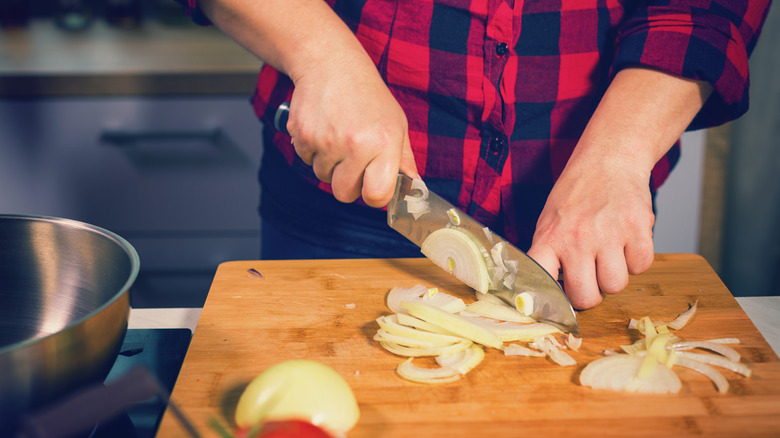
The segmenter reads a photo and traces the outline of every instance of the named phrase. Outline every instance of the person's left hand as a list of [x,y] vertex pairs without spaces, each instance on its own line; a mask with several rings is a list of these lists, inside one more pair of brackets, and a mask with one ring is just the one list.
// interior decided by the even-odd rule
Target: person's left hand
[[629,166],[602,162],[568,166],[555,185],[539,218],[531,247],[527,253],[550,273],[557,273],[562,268],[564,289],[574,308],[583,309],[594,307],[602,301],[601,293],[618,293],[627,286],[629,274],[642,273],[650,267],[654,256],[652,229],[654,221],[648,175]]
[[602,301],[601,293],[618,293],[627,286],[629,274],[640,274],[650,267],[654,258],[652,233],[654,218],[649,182],[652,168],[682,134],[711,92],[711,86],[704,82],[686,79],[647,68],[628,68],[617,73],[599,104],[550,194],[539,218],[531,247],[527,253],[555,277],[562,268],[565,291],[574,308],[585,309],[593,307]]

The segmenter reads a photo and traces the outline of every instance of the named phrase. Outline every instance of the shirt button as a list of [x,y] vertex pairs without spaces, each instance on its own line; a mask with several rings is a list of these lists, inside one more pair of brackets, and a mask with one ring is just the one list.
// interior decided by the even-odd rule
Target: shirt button
[[503,42],[496,45],[496,53],[500,56],[501,56],[505,55],[508,51],[508,45]]
[[491,150],[495,152],[499,152],[503,148],[504,144],[503,138],[499,136],[495,136],[491,138],[489,146]]

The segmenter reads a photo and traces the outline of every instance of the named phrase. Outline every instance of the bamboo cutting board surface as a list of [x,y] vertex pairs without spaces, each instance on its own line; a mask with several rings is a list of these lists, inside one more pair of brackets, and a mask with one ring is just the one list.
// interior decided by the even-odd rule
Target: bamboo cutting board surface
[[[571,353],[578,365],[562,368],[543,358],[506,357],[499,351],[487,348],[485,361],[459,381],[441,385],[425,385],[406,381],[395,375],[395,368],[403,359],[384,351],[372,338],[378,328],[375,318],[390,313],[384,302],[387,291],[396,286],[411,286],[420,283],[473,301],[473,292],[426,259],[319,260],[315,261],[240,261],[223,263],[218,269],[172,395],[173,399],[206,437],[215,435],[206,423],[211,416],[232,419],[232,410],[242,389],[255,376],[278,361],[301,358],[316,360],[333,367],[352,386],[361,410],[360,421],[347,437],[438,437],[588,436],[597,437],[661,436],[670,437],[703,436],[711,437],[780,436],[780,363],[777,356],[705,260],[694,254],[658,254],[650,271],[631,278],[629,286],[619,294],[606,296],[601,306],[577,314],[584,341],[580,351]],[[688,341],[737,336],[743,342],[735,347],[754,372],[748,379],[722,369],[731,384],[729,393],[721,396],[707,378],[687,369],[674,367],[684,384],[678,395],[645,395],[618,393],[581,387],[577,381],[584,364],[601,356],[603,351],[634,341],[636,333],[627,329],[628,319],[649,316],[654,320],[672,320],[698,297],[700,306],[693,320],[677,334]],[[157,437],[185,437],[184,431],[169,410],[164,417]],[[250,268],[260,272],[263,278],[250,274]]]

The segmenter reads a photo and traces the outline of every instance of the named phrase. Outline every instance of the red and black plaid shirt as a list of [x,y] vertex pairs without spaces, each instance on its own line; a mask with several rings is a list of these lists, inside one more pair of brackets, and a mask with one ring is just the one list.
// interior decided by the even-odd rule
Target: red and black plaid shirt
[[[769,0],[694,0],[688,1],[552,0],[326,0],[362,42],[409,120],[409,133],[419,171],[430,188],[522,248],[528,248],[539,213],[613,75],[622,68],[641,65],[713,84],[714,92],[690,128],[695,129],[719,124],[742,115],[748,108],[748,58],[768,10]],[[252,103],[257,114],[269,127],[278,104],[291,98],[292,82],[268,65],[263,67]],[[276,132],[274,142],[293,169],[322,190],[329,190],[295,154],[288,137]],[[679,156],[678,144],[653,168],[651,186],[653,192],[663,183]]]

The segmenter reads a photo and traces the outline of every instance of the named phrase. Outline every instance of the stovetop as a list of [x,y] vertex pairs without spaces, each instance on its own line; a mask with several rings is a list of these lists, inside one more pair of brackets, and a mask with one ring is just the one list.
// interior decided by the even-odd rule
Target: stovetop
[[[118,357],[106,380],[106,384],[122,376],[131,369],[140,366],[146,367],[157,379],[159,383],[168,393],[172,391],[192,336],[190,329],[129,329],[127,333]],[[154,399],[134,405],[116,419],[100,424],[87,436],[91,438],[150,438],[154,437],[166,407],[161,400]]]

